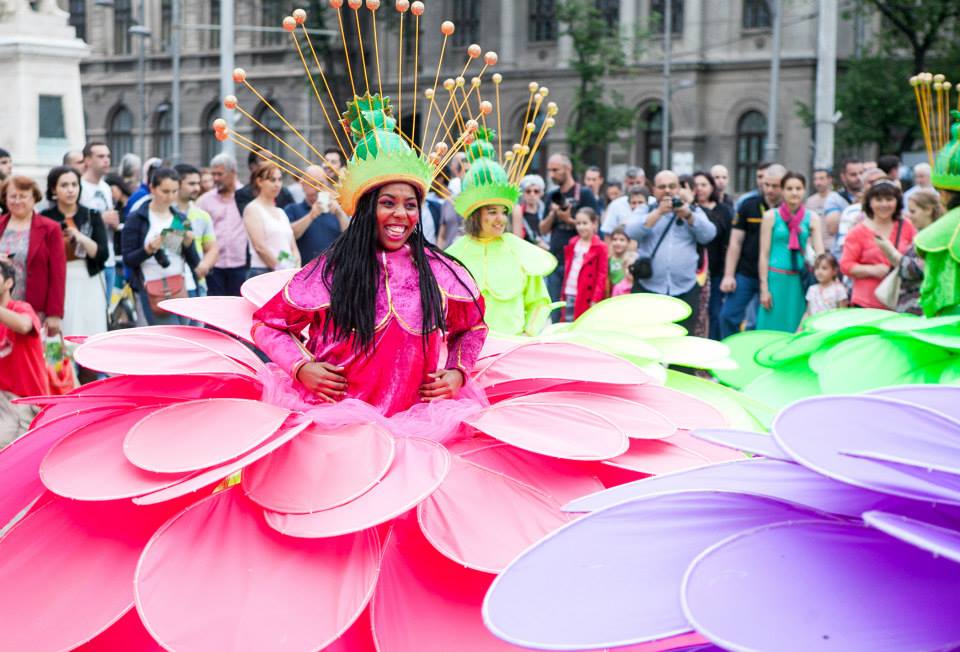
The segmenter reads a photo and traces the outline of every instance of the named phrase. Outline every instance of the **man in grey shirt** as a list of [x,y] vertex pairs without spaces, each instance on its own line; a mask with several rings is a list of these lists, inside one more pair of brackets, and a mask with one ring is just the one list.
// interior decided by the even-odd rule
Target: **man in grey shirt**
[[652,208],[647,204],[636,210],[626,224],[627,234],[638,242],[638,260],[646,258],[651,259],[652,274],[647,278],[635,278],[632,292],[645,292],[671,296],[682,300],[691,307],[691,315],[681,323],[691,333],[696,323],[700,300],[700,287],[695,280],[699,260],[697,245],[707,245],[716,236],[717,228],[699,207],[690,205],[693,198],[688,191],[681,191],[678,175],[668,169],[657,174],[654,181],[654,197],[658,203]]

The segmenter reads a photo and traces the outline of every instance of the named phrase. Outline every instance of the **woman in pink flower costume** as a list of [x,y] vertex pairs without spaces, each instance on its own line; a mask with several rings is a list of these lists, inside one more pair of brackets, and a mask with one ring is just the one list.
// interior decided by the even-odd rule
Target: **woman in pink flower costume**
[[[27,434],[0,452],[0,527],[14,521],[0,541],[0,619],[5,649],[88,650],[427,652],[514,650],[484,629],[479,606],[494,577],[519,551],[571,520],[562,504],[629,479],[727,458],[726,449],[699,443],[688,434],[691,428],[730,425],[713,406],[662,386],[622,358],[570,343],[529,341],[484,351],[483,300],[467,270],[425,242],[418,220],[424,194],[457,145],[416,153],[397,132],[389,100],[369,93],[352,101],[343,119],[355,144],[350,162],[333,189],[353,222],[331,249],[299,271],[270,273],[247,281],[242,296],[170,300],[164,308],[215,327],[162,326],[111,332],[83,340],[75,353],[79,364],[111,375],[65,396],[30,399],[44,407]],[[247,346],[254,343],[273,360],[266,366]],[[478,126],[470,120],[457,143],[468,141]],[[243,141],[218,122],[217,136]]]

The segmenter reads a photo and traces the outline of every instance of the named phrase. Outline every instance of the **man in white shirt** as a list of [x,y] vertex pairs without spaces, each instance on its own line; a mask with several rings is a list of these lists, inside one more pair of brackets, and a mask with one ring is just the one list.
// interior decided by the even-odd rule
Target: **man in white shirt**
[[611,202],[606,209],[601,227],[601,231],[605,240],[609,245],[610,235],[617,226],[624,226],[633,215],[633,211],[630,204],[630,195],[633,190],[644,187],[646,182],[645,172],[642,168],[632,167],[626,170],[624,182],[624,194]]
[[108,146],[102,142],[88,142],[82,150],[85,169],[81,181],[81,193],[79,203],[88,208],[100,212],[103,221],[107,228],[107,238],[109,255],[105,264],[104,275],[106,296],[109,303],[116,278],[116,261],[114,247],[115,234],[121,229],[118,212],[114,208],[111,188],[104,178],[111,168],[111,154]]

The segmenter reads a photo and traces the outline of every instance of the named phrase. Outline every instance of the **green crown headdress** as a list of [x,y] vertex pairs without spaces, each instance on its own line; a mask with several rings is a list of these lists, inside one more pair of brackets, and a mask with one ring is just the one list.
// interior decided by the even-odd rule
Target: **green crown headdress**
[[[342,117],[329,80],[306,25],[307,13],[299,8],[281,22],[289,34],[329,129],[328,138],[335,143],[349,164],[339,173],[308,174],[307,167],[323,164],[323,154],[250,81],[244,69],[234,70],[233,80],[253,94],[263,108],[256,112],[259,118],[242,108],[235,95],[224,97],[224,107],[242,115],[274,141],[282,156],[237,130],[222,117],[212,124],[218,141],[228,140],[276,165],[286,173],[319,190],[325,190],[337,196],[345,212],[352,214],[361,195],[378,186],[396,181],[409,182],[425,193],[431,186],[442,196],[449,194],[444,183],[434,183],[455,154],[473,143],[480,123],[493,113],[493,104],[482,97],[483,74],[499,60],[496,52],[484,52],[476,43],[466,48],[467,60],[458,77],[439,80],[449,39],[455,32],[454,22],[445,21],[439,26],[443,38],[438,62],[425,68],[437,70],[432,88],[419,89],[421,19],[426,9],[422,1],[395,0],[400,38],[397,52],[385,52],[382,63],[376,18],[382,0],[327,0],[335,14],[343,45],[345,67],[352,93]],[[404,42],[405,24],[409,25],[407,32],[413,40],[413,69],[405,74],[404,65],[409,54]],[[357,70],[349,53],[347,30],[356,41],[363,68]],[[384,77],[389,84],[395,71],[396,110],[384,93]],[[496,96],[498,125],[502,76],[493,75]],[[472,77],[467,77],[471,64],[479,60],[483,68]],[[267,118],[276,116],[285,128],[269,128]],[[372,36],[373,48],[363,46],[364,33]],[[355,22],[356,29],[344,30],[344,23]],[[376,66],[366,64],[372,49]],[[371,29],[361,27],[361,12]],[[416,134],[422,134],[421,144],[417,145]],[[409,135],[402,130],[409,125]]]
[[957,109],[951,109],[952,85],[942,74],[921,73],[909,79],[914,92],[925,145],[932,171],[931,181],[935,188],[960,192],[960,97],[958,97]]

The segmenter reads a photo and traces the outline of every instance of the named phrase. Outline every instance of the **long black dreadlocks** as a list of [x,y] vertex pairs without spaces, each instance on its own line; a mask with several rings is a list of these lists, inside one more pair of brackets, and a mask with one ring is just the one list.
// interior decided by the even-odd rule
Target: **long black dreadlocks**
[[[369,350],[373,344],[376,321],[376,300],[381,271],[377,258],[380,252],[377,234],[376,203],[380,189],[374,189],[362,196],[349,226],[324,253],[325,266],[322,280],[329,292],[330,304],[323,327],[324,340],[354,337],[354,345],[357,351]],[[411,254],[418,273],[422,318],[421,330],[425,346],[429,334],[436,330],[446,331],[442,294],[428,260],[428,251],[455,274],[469,295],[468,286],[444,259],[455,260],[424,238],[419,221],[410,236]],[[415,189],[419,205],[423,201],[420,193]]]

